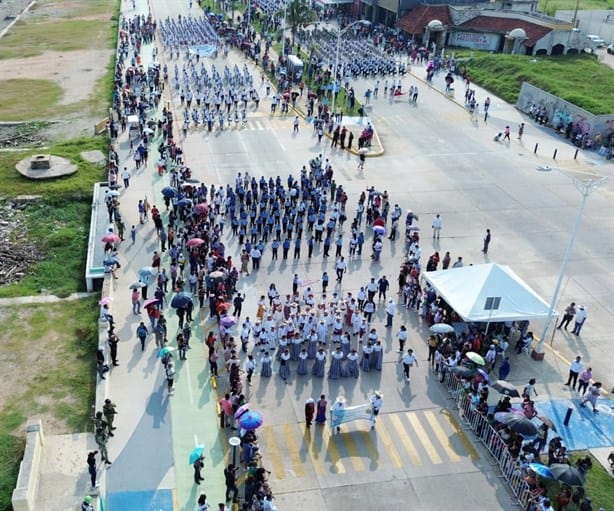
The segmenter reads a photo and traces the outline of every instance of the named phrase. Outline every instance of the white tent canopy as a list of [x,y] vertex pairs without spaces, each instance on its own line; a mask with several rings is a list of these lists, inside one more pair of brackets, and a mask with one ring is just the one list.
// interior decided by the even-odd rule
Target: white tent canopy
[[[544,300],[507,266],[495,264],[484,264],[423,273],[423,277],[435,290],[458,314],[464,321],[473,322],[496,322],[530,320],[545,320],[548,316],[550,306]],[[488,310],[487,299],[500,297],[499,309],[493,310]]]

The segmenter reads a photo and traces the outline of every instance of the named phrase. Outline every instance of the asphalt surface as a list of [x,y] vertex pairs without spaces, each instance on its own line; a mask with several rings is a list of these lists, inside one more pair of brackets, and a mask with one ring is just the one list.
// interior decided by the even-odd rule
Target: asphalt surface
[[[578,179],[611,173],[612,167],[590,152],[573,161],[574,148],[548,130],[535,127],[510,106],[493,96],[488,123],[472,121],[464,108],[438,90],[423,83],[424,69],[416,67],[402,80],[405,91],[413,83],[420,91],[417,107],[382,96],[373,100],[372,118],[386,152],[382,157],[368,159],[364,171],[357,170],[357,157],[318,144],[312,126],[302,121],[298,135],[292,135],[292,116],[271,116],[263,88],[260,109],[249,114],[247,127],[213,134],[194,130],[181,142],[194,178],[217,185],[233,183],[237,171],[265,177],[295,173],[319,152],[332,161],[337,182],[348,191],[348,210],[352,213],[360,192],[370,185],[390,193],[391,202],[419,214],[424,260],[435,250],[463,256],[466,265],[490,261],[509,265],[546,299],[550,300],[580,198],[568,176],[535,171],[537,165],[552,164],[552,151],[559,148],[556,165]],[[427,367],[425,339],[428,331],[414,313],[398,312],[391,330],[384,329],[383,301],[374,323],[385,347],[383,371],[363,374],[357,379],[332,381],[292,375],[287,385],[274,373],[270,380],[255,377],[247,399],[266,418],[259,434],[264,463],[269,470],[278,509],[444,509],[453,500],[462,507],[514,509],[513,501],[494,469],[493,460],[458,423],[452,401]],[[177,364],[176,393],[170,398],[165,391],[161,368],[152,337],[143,354],[134,334],[141,317],[132,314],[128,287],[140,267],[150,264],[152,251],[158,248],[152,223],[138,226],[137,201],[147,196],[154,205],[167,178],[157,176],[153,163],[137,172],[127,154],[128,140],[120,138],[120,167],[127,164],[133,173],[130,187],[121,193],[121,209],[127,225],[137,224],[137,243],[125,242],[119,250],[122,263],[113,304],[120,344],[119,363],[110,376],[110,396],[118,406],[117,431],[109,446],[113,464],[106,476],[107,509],[193,510],[199,491],[206,491],[212,506],[224,499],[223,468],[230,458],[229,431],[219,430],[215,404],[227,384],[223,374],[213,386],[205,360],[203,337],[212,327],[206,307],[196,318],[188,360]],[[558,332],[544,362],[534,362],[525,356],[513,357],[510,380],[520,386],[536,375],[540,397],[546,401],[575,397],[562,384],[570,359],[579,353],[609,389],[612,362],[609,331],[614,304],[612,267],[614,214],[611,203],[614,186],[611,182],[589,197],[559,301],[558,311],[572,300],[585,305],[590,315],[580,337]],[[343,425],[341,434],[334,436],[327,426],[305,432],[302,406],[307,397],[345,395],[349,405],[366,403],[375,388],[384,392],[384,409],[374,432],[365,421]],[[239,280],[239,291],[248,295],[242,315],[255,317],[257,299],[274,281],[281,292],[289,292],[294,272],[306,280],[318,280],[325,269],[332,275],[333,264],[316,251],[312,260],[270,262],[270,252],[265,252],[261,270]],[[395,298],[397,272],[403,257],[403,243],[386,241],[381,265],[371,263],[368,250],[351,262],[339,292],[356,291],[372,276],[387,275]],[[421,363],[408,385],[401,378],[394,334],[403,322]],[[205,444],[204,484],[196,487],[187,458],[192,447]],[[157,1],[150,6],[156,19],[188,12],[187,2]],[[528,122],[523,139],[504,144],[493,142],[494,134],[508,124],[515,130],[520,121]],[[437,212],[444,218],[441,240],[430,239],[430,221]],[[488,226],[494,235],[487,257],[480,252],[482,235]],[[219,56],[216,67],[243,62],[239,54],[232,51],[226,62]],[[236,261],[240,250],[235,238],[226,238],[226,248]],[[354,83],[359,98],[374,83],[361,80]],[[173,339],[177,318],[169,309],[169,339]],[[137,1],[137,13],[147,13],[146,3]],[[173,99],[176,120],[181,118],[177,98]],[[126,17],[134,14],[128,2],[123,4]],[[147,45],[143,52],[146,64],[152,53]],[[539,142],[540,152],[533,154],[534,143]],[[487,96],[478,88],[480,103]]]

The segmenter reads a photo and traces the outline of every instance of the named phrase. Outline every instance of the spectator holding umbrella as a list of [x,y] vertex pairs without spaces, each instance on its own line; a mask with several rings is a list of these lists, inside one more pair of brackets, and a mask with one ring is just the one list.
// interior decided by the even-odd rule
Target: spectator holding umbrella
[[499,368],[498,375],[500,380],[506,380],[509,375],[511,371],[511,366],[510,362],[509,357],[506,356],[502,362]]

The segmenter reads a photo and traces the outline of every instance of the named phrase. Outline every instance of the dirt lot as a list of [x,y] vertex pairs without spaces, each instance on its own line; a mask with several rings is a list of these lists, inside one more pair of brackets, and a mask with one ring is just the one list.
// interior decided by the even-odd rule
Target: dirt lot
[[[0,374],[4,375],[5,386],[0,396],[0,434],[18,435],[22,417],[35,415],[44,418],[49,432],[81,431],[85,427],[84,416],[88,415],[93,394],[93,363],[90,356],[97,342],[97,308],[95,300],[86,299],[74,302],[67,306],[63,304],[0,307],[0,321],[3,325],[3,332],[0,336]],[[68,105],[86,102],[97,93],[96,84],[105,74],[114,51],[101,45],[92,49],[91,39],[81,49],[76,48],[72,51],[44,51],[39,55],[26,58],[0,59],[0,82],[13,79],[49,80],[57,83],[64,92],[58,101],[56,114],[46,120],[55,121],[45,134],[50,138],[66,139],[93,133],[93,127],[105,112],[94,112],[89,108],[79,108],[77,113],[64,114]],[[114,2],[110,0],[37,0],[36,5],[8,30],[9,37],[0,39],[0,48],[19,44],[24,38],[19,36],[20,23],[41,23],[41,32],[36,35],[45,38],[44,27],[56,23],[77,22],[84,20],[99,22],[101,30],[107,30],[105,41],[109,40],[110,15]],[[31,0],[0,0],[0,34],[30,4]],[[0,138],[10,136],[12,127],[0,126]],[[10,236],[10,227],[5,220],[0,227],[3,236]],[[92,370],[82,373],[81,369],[85,363]],[[27,46],[31,41],[26,40],[22,43]],[[4,118],[0,109],[0,122]],[[39,121],[44,119],[34,118],[30,121]]]
[[[2,80],[21,79],[48,80],[56,82],[63,89],[63,94],[57,105],[63,107],[86,100],[94,94],[97,81],[103,77],[113,52],[111,49],[98,48],[69,51],[46,51],[39,55],[25,58],[13,58],[0,60],[0,76]],[[43,20],[47,23],[57,20],[59,23],[77,9],[87,6],[87,0],[60,1],[40,0],[27,12],[23,13],[31,0],[2,0],[0,4],[0,32],[5,29],[12,19],[21,14],[19,22],[32,23]],[[79,108],[79,114],[67,114],[59,113],[48,120],[59,121],[46,135],[53,138],[70,138],[92,133],[94,124],[101,120],[105,112],[92,112],[85,108]],[[92,16],[87,16],[78,11],[81,15],[70,20],[80,19],[99,20],[102,27],[109,27],[109,13]],[[13,26],[9,30],[9,34],[20,27]],[[0,110],[0,120],[3,114]]]

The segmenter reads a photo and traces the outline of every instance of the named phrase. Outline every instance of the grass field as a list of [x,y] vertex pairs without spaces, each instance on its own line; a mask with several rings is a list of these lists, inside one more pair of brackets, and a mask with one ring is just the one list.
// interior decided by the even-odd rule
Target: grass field
[[[47,118],[55,111],[55,105],[62,97],[64,93],[62,87],[52,80],[18,79],[4,80],[0,82],[0,109],[3,121],[18,121],[35,118]],[[36,113],[36,117],[31,114]]]
[[[0,47],[0,59],[26,58],[40,55],[46,51],[68,52],[82,50],[107,48],[111,49],[115,47],[117,39],[119,0],[100,0],[76,1],[57,9],[56,4],[48,0],[42,0],[33,6],[30,16],[18,21],[3,38]],[[91,117],[100,118],[105,115],[110,101],[113,80],[114,58],[108,63],[103,77],[97,80],[95,88],[86,100],[71,103],[59,104],[65,93],[58,83],[51,79],[18,79],[0,80],[0,118],[4,121],[25,121],[45,119],[60,119],[68,115],[82,112]],[[85,68],[88,62],[83,62]]]
[[23,427],[28,417],[44,417],[45,430],[50,433],[85,431],[89,425],[95,390],[95,351],[97,344],[97,327],[98,307],[96,298],[63,303],[0,308],[0,316],[3,326],[0,336],[0,371],[3,375],[3,391],[0,400],[0,511],[11,510],[10,497],[15,484],[24,443]]
[[[593,465],[586,477],[584,487],[586,494],[592,501],[592,510],[603,508],[607,510],[614,509],[614,494],[612,491],[613,480],[607,470],[591,455]],[[559,482],[550,480],[542,480],[542,481],[553,504],[556,502],[556,497],[560,490],[561,485]],[[570,461],[573,465],[578,459],[590,454],[588,451],[579,451],[571,454]],[[579,511],[579,507],[571,504],[565,509],[568,511]]]
[[10,31],[3,37],[0,49],[0,59],[29,57],[39,55],[48,50],[64,52],[82,49],[110,48],[113,42],[113,35],[108,24],[102,23],[98,20],[64,20],[62,21],[18,21]]
[[550,57],[533,57],[513,55],[477,55],[466,63],[469,74],[475,83],[512,103],[516,102],[522,82],[526,81],[566,100],[594,114],[606,114],[614,112],[614,72],[608,67],[597,62],[595,58],[587,55]]
[[[574,10],[578,1],[574,0],[539,0],[538,7],[539,12],[545,12],[550,15],[554,15],[557,10]],[[614,0],[582,0],[578,7],[583,10],[601,10],[614,9]]]
[[32,181],[25,178],[16,171],[14,165],[20,159],[30,155],[26,152],[0,152],[0,197],[7,198],[22,194],[30,194],[41,195],[41,202],[28,207],[25,212],[28,220],[28,240],[35,243],[46,255],[44,260],[37,264],[23,281],[17,283],[0,287],[0,297],[35,295],[42,289],[59,296],[64,296],[84,289],[84,273],[90,215],[91,193],[94,182],[106,179],[104,168],[84,160],[79,155],[81,151],[97,149],[106,151],[106,141],[102,138],[86,138],[56,144],[47,150],[51,154],[67,157],[78,165],[78,171],[71,176],[45,181]]
[[[115,11],[114,7],[118,0],[89,0],[86,2],[74,2],[63,4],[62,10],[54,10],[54,17],[64,18],[87,17],[99,17],[103,20],[113,12]],[[35,14],[39,11],[44,11],[47,3],[52,9],[55,2],[47,0],[42,0],[42,2],[37,1],[34,5],[31,10]]]

